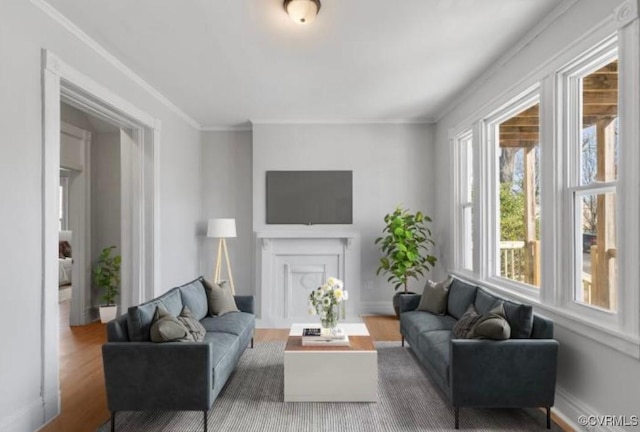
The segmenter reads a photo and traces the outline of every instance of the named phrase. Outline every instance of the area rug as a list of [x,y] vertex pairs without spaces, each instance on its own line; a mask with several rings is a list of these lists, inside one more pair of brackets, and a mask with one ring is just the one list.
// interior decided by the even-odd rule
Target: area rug
[[[257,343],[254,349],[247,349],[241,358],[238,367],[217,399],[209,413],[209,430],[217,432],[235,431],[276,432],[365,432],[444,431],[453,430],[453,409],[442,392],[429,380],[427,372],[420,366],[409,348],[401,348],[398,342],[377,342],[379,371],[378,403],[283,403],[283,342]],[[502,409],[460,409],[460,428],[469,431],[545,431],[545,416],[536,410]],[[116,418],[116,431],[121,432],[135,432],[201,431],[203,427],[202,412],[119,412]],[[97,431],[102,432],[110,431],[108,421]]]

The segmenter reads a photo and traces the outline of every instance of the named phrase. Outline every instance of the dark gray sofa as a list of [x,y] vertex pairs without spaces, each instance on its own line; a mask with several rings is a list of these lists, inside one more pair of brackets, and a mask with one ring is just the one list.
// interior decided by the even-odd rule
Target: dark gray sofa
[[[107,324],[107,342],[102,348],[108,408],[111,412],[111,431],[115,429],[115,416],[118,411],[195,410],[204,412],[204,430],[207,431],[207,413],[233,371],[240,357],[250,343],[253,348],[253,337],[255,328],[254,301],[253,296],[235,296],[236,305],[240,311],[214,317],[208,316],[208,304],[202,278],[171,290],[161,296],[143,304],[129,308],[128,312]],[[150,341],[150,328],[154,312],[158,304],[177,317],[185,304],[207,330],[204,342],[179,342],[155,343]]]
[[[556,378],[558,343],[553,337],[553,322],[533,313],[531,307],[503,299],[481,288],[454,279],[450,286],[446,314],[440,316],[416,309],[420,301],[421,295],[405,295],[400,297],[400,326],[403,347],[406,338],[416,356],[453,405],[455,414],[455,429],[459,427],[459,407],[498,408],[545,407],[547,412],[547,428],[550,428],[550,407],[554,405]],[[502,341],[479,339],[454,339],[451,330],[472,302],[480,314],[488,312],[497,301],[503,301],[507,320],[511,326],[511,339]]]

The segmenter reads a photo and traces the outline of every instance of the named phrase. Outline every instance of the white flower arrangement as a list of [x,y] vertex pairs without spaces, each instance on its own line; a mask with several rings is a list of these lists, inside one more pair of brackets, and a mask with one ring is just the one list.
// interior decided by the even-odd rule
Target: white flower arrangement
[[320,317],[322,327],[327,328],[332,328],[336,326],[341,314],[343,320],[345,317],[345,307],[344,303],[348,298],[348,292],[344,289],[344,285],[342,281],[331,276],[325,283],[310,293],[309,298],[309,314],[316,315]]

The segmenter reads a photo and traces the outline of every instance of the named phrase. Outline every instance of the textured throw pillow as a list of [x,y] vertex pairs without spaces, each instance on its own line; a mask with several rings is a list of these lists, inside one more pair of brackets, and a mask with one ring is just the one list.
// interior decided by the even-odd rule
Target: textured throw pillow
[[449,278],[445,280],[437,283],[430,280],[426,283],[420,302],[417,308],[419,310],[430,312],[437,315],[443,315],[446,313],[449,288],[453,280]]
[[166,342],[189,341],[194,341],[193,337],[191,334],[181,321],[162,308],[158,306],[155,311],[150,331],[151,342]]
[[473,304],[470,304],[466,311],[456,323],[452,330],[454,338],[461,339],[465,339],[470,338],[473,334],[474,327],[476,323],[480,320],[481,316],[477,312]]
[[473,329],[472,336],[474,338],[482,338],[498,340],[505,340],[510,338],[511,332],[511,327],[507,321],[503,303],[501,302],[486,314],[482,315],[480,319],[476,323]]
[[221,316],[230,312],[239,312],[233,296],[227,287],[222,287],[215,283],[211,283],[207,280],[203,280],[203,284],[206,292],[209,308],[209,314],[212,316]]
[[69,242],[65,240],[63,241],[59,241],[59,258],[70,258],[71,256],[71,246]]
[[203,341],[206,333],[206,329],[203,326],[195,317],[192,313],[187,306],[184,306],[180,314],[177,318],[186,328],[191,335],[194,341]]

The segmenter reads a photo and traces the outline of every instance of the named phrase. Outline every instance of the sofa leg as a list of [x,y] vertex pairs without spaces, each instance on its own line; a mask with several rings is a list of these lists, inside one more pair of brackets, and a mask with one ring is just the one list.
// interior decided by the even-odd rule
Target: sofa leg
[[546,407],[547,421],[547,429],[551,429],[551,409],[550,407]]
[[254,339],[252,336],[251,341],[251,349],[255,348],[254,347]]
[[402,336],[402,347],[406,346],[405,345],[405,339],[403,335]]
[[459,407],[454,407],[455,428],[455,429],[459,429]]
[[115,432],[115,423],[116,411],[113,411],[111,414],[111,432]]
[[206,411],[203,411],[204,423],[204,432],[207,432],[208,426],[208,411],[204,410]]

